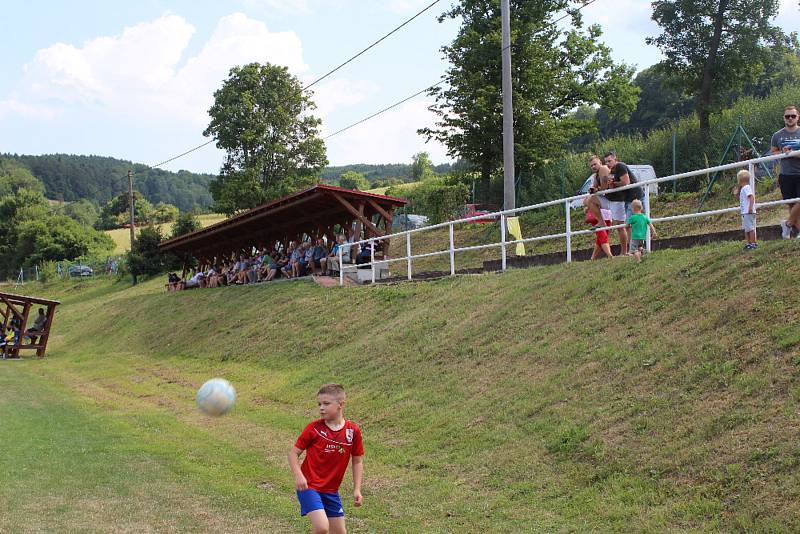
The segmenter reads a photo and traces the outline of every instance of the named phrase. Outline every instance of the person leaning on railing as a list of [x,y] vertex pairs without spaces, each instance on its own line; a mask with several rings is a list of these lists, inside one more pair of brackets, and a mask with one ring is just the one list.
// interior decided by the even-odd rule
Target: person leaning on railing
[[[796,106],[790,105],[784,109],[784,128],[773,134],[771,142],[771,153],[776,154],[800,150],[800,128],[798,128],[798,110]],[[800,154],[793,157],[783,158],[780,163],[779,182],[782,198],[786,200],[800,197]],[[783,239],[796,238],[800,233],[800,203],[787,204],[790,213],[786,221],[781,221],[782,235]]]
[[594,219],[598,221],[600,226],[607,226],[606,222],[601,210],[610,210],[609,199],[604,195],[597,195],[596,192],[607,189],[608,185],[608,178],[610,174],[610,170],[605,166],[597,155],[591,155],[588,160],[589,165],[593,173],[592,177],[593,181],[592,185],[589,190],[590,196],[584,199],[584,204],[589,213],[591,213]]

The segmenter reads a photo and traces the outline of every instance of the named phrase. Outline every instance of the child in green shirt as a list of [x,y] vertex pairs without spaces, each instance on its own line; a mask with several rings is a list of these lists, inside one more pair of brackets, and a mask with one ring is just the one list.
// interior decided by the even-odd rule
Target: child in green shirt
[[656,232],[649,218],[642,213],[643,207],[641,200],[635,199],[631,204],[633,213],[626,222],[627,226],[631,229],[630,254],[634,255],[637,262],[641,262],[642,254],[647,237],[647,231],[649,227],[652,237],[655,237]]

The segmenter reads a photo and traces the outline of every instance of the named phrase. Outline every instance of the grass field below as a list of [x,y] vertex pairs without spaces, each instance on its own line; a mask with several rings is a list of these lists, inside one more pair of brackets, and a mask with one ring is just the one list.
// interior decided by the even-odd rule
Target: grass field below
[[[299,518],[285,455],[306,422],[315,417],[314,393],[321,383],[337,381],[348,387],[347,416],[362,425],[366,445],[364,507],[353,509],[349,473],[341,490],[351,533],[545,532],[785,532],[800,530],[800,313],[793,293],[800,271],[800,242],[779,241],[745,254],[735,242],[654,253],[639,265],[625,259],[581,263],[390,286],[326,288],[304,281],[165,293],[161,277],[133,287],[112,279],[25,286],[28,293],[61,300],[46,358],[0,362],[0,441],[5,444],[0,480],[6,500],[0,514],[0,531],[148,531],[305,532],[308,524]],[[210,418],[197,413],[193,399],[198,386],[211,377],[224,376],[238,388],[237,407],[226,417]]]

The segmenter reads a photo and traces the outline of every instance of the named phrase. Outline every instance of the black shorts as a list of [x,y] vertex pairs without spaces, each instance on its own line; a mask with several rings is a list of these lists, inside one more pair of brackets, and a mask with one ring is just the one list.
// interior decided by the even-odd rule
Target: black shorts
[[783,200],[800,197],[800,175],[791,175],[779,174],[779,184]]

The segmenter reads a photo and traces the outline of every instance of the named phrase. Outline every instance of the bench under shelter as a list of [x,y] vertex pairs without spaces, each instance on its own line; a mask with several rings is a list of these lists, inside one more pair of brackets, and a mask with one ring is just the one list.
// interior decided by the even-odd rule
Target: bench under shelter
[[[325,236],[330,247],[334,242],[337,234],[344,233],[350,242],[392,234],[392,223],[395,211],[407,204],[408,200],[321,184],[310,188],[251,209],[215,224],[160,243],[160,251],[174,253],[184,259],[183,279],[191,258],[196,259],[201,268],[229,260],[233,254],[250,254],[253,248],[265,247],[270,253],[276,250],[287,250],[290,241],[300,242],[305,239]],[[385,261],[389,256],[389,239],[380,241],[380,258]],[[353,265],[344,267],[345,273],[359,281],[357,268]],[[378,270],[384,276],[388,276],[388,269],[385,264]]]
[[[52,325],[56,307],[61,302],[42,298],[0,292],[0,316],[2,316],[3,325],[2,332],[5,333],[7,328],[15,319],[20,331],[19,339],[15,345],[6,347],[7,355],[18,357],[20,350],[36,350],[37,357],[44,357],[50,332]],[[33,320],[29,321],[32,309],[35,317],[37,308],[44,308],[46,319],[44,329],[30,334],[26,331],[33,325]],[[37,338],[35,343],[25,342],[33,337]]]

